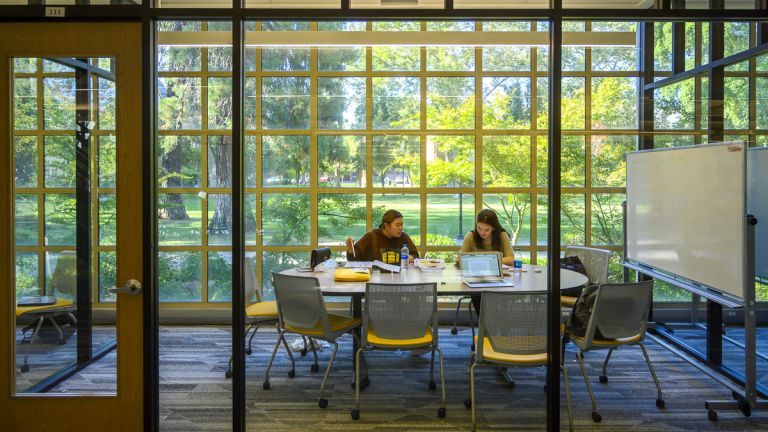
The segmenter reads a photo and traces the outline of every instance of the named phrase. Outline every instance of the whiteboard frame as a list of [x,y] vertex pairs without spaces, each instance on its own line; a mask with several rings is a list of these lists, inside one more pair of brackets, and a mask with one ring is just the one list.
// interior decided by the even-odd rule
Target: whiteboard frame
[[[626,205],[624,219],[624,267],[646,274],[728,307],[740,307],[744,305],[744,300],[748,295],[749,284],[742,283],[741,297],[717,287],[692,279],[678,275],[668,270],[629,257],[628,240],[628,229],[629,221],[628,217],[629,205]],[[741,281],[745,281],[746,263],[751,256],[754,260],[754,251],[747,251],[748,240],[746,227],[747,197],[747,157],[748,145],[743,141],[723,142],[636,151],[625,153],[625,164],[629,169],[628,157],[632,154],[644,154],[654,152],[663,152],[684,150],[695,148],[739,145],[742,149],[742,184],[743,212],[741,218],[741,245],[743,265],[739,266],[742,273]],[[627,174],[627,190],[630,190],[630,179]],[[627,193],[627,204],[631,195]]]

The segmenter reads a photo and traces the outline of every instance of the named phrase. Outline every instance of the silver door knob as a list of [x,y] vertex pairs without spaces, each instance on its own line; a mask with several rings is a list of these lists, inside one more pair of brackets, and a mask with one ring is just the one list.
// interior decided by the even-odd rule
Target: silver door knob
[[133,296],[137,295],[141,292],[142,286],[138,280],[132,279],[128,281],[123,287],[117,287],[109,288],[108,291],[113,294],[129,294]]

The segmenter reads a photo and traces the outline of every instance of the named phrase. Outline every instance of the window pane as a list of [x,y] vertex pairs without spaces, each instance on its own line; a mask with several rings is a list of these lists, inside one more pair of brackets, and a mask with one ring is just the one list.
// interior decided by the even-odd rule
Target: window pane
[[258,122],[257,113],[257,106],[259,102],[257,96],[257,78],[246,77],[245,84],[243,107],[244,125],[246,130],[253,130],[257,129]]
[[529,129],[531,122],[531,79],[526,77],[483,77],[483,129]]
[[593,78],[591,103],[592,115],[592,129],[637,129],[637,78],[613,77],[605,78]]
[[527,136],[484,136],[483,141],[483,187],[531,187],[531,138]]
[[310,79],[305,77],[265,77],[262,81],[262,125],[264,129],[308,129],[310,125]]
[[[158,71],[163,72],[172,72],[187,71],[192,72],[201,70],[201,48],[193,47],[182,47],[158,45],[157,52],[157,57]],[[177,30],[168,30],[171,31],[179,31]]]
[[626,183],[626,168],[625,159],[626,153],[637,149],[637,138],[634,136],[592,136],[591,141],[591,162],[592,186],[601,187],[625,187]]
[[113,134],[108,136],[97,136],[98,150],[98,161],[99,187],[105,188],[112,187],[116,187],[116,138]]
[[309,70],[310,56],[310,50],[307,48],[262,48],[262,69],[265,71],[305,71]]
[[621,245],[623,242],[623,213],[622,204],[625,200],[625,194],[604,194],[598,193],[592,194],[591,211],[591,242],[595,245]]
[[257,144],[257,137],[253,136],[245,136],[245,165],[244,169],[245,183],[245,187],[256,187],[258,175],[256,171],[256,159],[261,150]]
[[475,69],[474,48],[470,47],[463,47],[454,46],[450,47],[427,47],[427,71],[472,71]]
[[586,50],[585,47],[563,46],[562,49],[562,59],[563,71],[585,71],[585,54]]
[[318,47],[318,71],[365,71],[366,65],[366,58],[365,47],[338,48]]
[[38,59],[36,58],[17,58],[19,57],[13,59],[13,71],[16,73],[33,73],[37,71]]
[[208,129],[232,129],[232,79],[225,77],[217,77],[215,78],[208,78],[207,96],[208,112]]
[[634,71],[638,69],[637,64],[638,49],[634,47],[598,47],[596,46],[591,48],[591,52],[592,70],[597,71]]
[[59,129],[75,129],[75,78],[43,78],[44,112],[44,126],[46,130]]
[[74,246],[76,243],[76,200],[74,194],[45,194],[45,231],[46,245],[53,246]]
[[257,201],[256,194],[249,194],[251,193],[245,195],[244,208],[245,238],[246,245],[253,245],[257,244],[256,240],[257,234],[257,222],[256,213]]
[[531,30],[531,22],[527,21],[487,21],[482,23],[483,31],[493,31],[516,32],[525,32]]
[[575,129],[580,130],[585,128],[585,79],[578,77],[566,77],[562,79],[562,110],[561,125],[562,129]]
[[348,236],[358,239],[366,232],[366,199],[364,194],[318,194],[318,245],[342,245]]
[[287,136],[263,136],[262,179],[263,187],[295,187],[308,186],[310,170],[309,151],[310,140],[309,136],[293,135]]
[[109,289],[117,285],[116,273],[117,274],[116,252],[107,251],[107,252],[98,252],[98,264],[99,268],[98,279],[98,296],[100,302],[116,302],[116,294],[110,293]]
[[[564,187],[582,187],[585,183],[586,156],[585,139],[583,136],[563,136],[561,140],[561,185]],[[540,136],[537,140],[537,182],[540,187],[546,187],[548,176],[548,145],[546,137]]]
[[208,302],[218,302],[231,301],[232,295],[232,253],[228,252],[208,252],[208,279],[207,283],[208,291]]
[[116,245],[116,235],[117,231],[116,226],[116,221],[117,217],[116,210],[116,195],[112,193],[108,194],[99,194],[98,213],[99,225],[98,229],[99,237],[98,244],[102,246],[107,245]]
[[474,127],[474,110],[475,106],[474,87],[474,78],[456,77],[436,77],[427,79],[427,129],[470,129]]
[[158,159],[157,166],[159,188],[187,188],[200,186],[200,164],[201,159],[200,138],[196,136],[158,136]]
[[263,245],[308,245],[310,230],[310,200],[308,194],[264,194],[262,205]]
[[[756,120],[758,129],[768,129],[768,78],[762,78],[758,77],[756,80],[756,114],[757,112]],[[767,60],[768,56],[765,56]]]
[[232,241],[232,198],[231,194],[208,194],[208,216],[207,214],[208,221],[207,232],[209,245],[230,245]]
[[531,47],[526,47],[509,46],[511,47],[490,47],[482,49],[483,61],[483,71],[529,71],[531,67]]
[[318,187],[364,187],[366,183],[366,149],[364,136],[318,136]]
[[98,78],[98,129],[103,130],[115,130],[116,106],[116,87],[115,82],[106,79]]
[[428,136],[427,141],[427,175],[429,187],[474,187],[475,161],[475,149],[474,136],[460,136],[448,135],[446,136]]
[[561,200],[561,224],[562,236],[561,243],[565,245],[578,245],[585,244],[585,196],[578,194],[563,194]]
[[680,146],[695,145],[695,136],[691,135],[655,135],[654,138],[654,148],[659,148]]
[[530,194],[496,193],[498,194],[483,194],[483,201],[484,207],[492,209],[496,212],[503,227],[509,235],[513,246],[522,245],[530,245],[531,239],[531,235],[530,231],[531,227],[530,221],[531,211],[531,198]]
[[725,77],[724,90],[724,129],[748,129],[749,117],[749,78],[745,77]]
[[536,124],[538,129],[543,130],[547,130],[549,127],[548,123],[549,119],[548,102],[548,78],[536,78],[537,90],[537,95],[536,99],[537,103]]
[[161,245],[201,245],[201,198],[195,194],[158,194],[158,238]]
[[40,285],[38,277],[38,253],[15,253],[15,299],[17,300],[24,296],[33,295],[40,295]]
[[37,183],[37,138],[33,136],[14,136],[14,169],[15,187],[19,188],[28,187],[36,187]]
[[38,203],[36,194],[16,194],[14,204],[15,246],[34,246],[38,244]]
[[454,32],[465,31],[475,31],[475,23],[471,21],[429,21],[426,23],[427,31],[433,32],[434,31],[450,31]]
[[398,210],[403,216],[404,226],[404,231],[408,233],[412,238],[413,242],[418,246],[420,242],[419,236],[421,232],[421,199],[419,194],[374,194],[372,200],[373,216],[371,229],[377,228],[380,223],[383,215],[387,210],[392,209]]
[[159,299],[163,302],[179,302],[202,301],[202,296],[201,284],[202,276],[201,256],[200,252],[178,252],[160,251],[158,255],[158,281]]
[[[223,71],[232,71],[232,47],[208,47],[208,70],[216,72]],[[211,30],[211,24],[209,24],[209,30]]]
[[654,25],[654,69],[657,71],[672,71],[672,22],[656,22]]
[[37,120],[38,106],[36,78],[15,78],[13,83],[14,95],[13,107],[14,111],[13,126],[15,130],[33,130],[38,128]]
[[208,136],[208,186],[215,188],[224,188],[231,187],[232,183],[231,174],[232,164],[231,141],[231,136]]
[[474,194],[458,193],[460,194],[431,194],[427,196],[427,245],[461,245],[465,234],[474,228],[475,208]]
[[373,71],[416,71],[420,70],[421,61],[420,48],[408,46],[374,46],[372,49],[372,63]]
[[[542,246],[546,246],[548,242],[547,232],[548,228],[548,195],[536,195],[536,231],[537,245]],[[541,252],[538,256],[538,264],[543,265],[546,261],[541,262]]]
[[194,77],[159,77],[158,82],[158,129],[163,130],[193,130],[201,128],[201,79]]
[[654,127],[657,129],[693,129],[694,125],[694,80],[690,79],[685,81],[673,84],[654,90]]
[[[724,22],[724,58],[744,51],[750,48],[750,23],[746,22]],[[749,71],[749,62],[742,62],[731,66],[726,67],[726,71]]]
[[420,185],[420,142],[418,136],[397,135],[373,136],[373,187],[416,187]]
[[420,125],[420,79],[415,77],[373,77],[373,129],[417,129]]
[[364,129],[366,120],[366,96],[365,77],[344,77],[332,78],[318,77],[318,129]]
[[75,172],[76,168],[75,151],[76,141],[74,136],[48,136],[44,138],[45,187],[75,187]]

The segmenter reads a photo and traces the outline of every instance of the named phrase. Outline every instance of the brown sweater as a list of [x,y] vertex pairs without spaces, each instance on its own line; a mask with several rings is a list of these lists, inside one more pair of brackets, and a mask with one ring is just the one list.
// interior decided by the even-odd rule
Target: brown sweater
[[381,229],[377,228],[372,231],[367,233],[359,240],[354,244],[355,256],[347,252],[347,261],[365,261],[382,260],[382,249],[389,251],[394,252],[399,261],[399,254],[403,244],[407,244],[409,250],[409,254],[415,258],[419,257],[417,249],[409,236],[404,232],[398,237],[389,238],[384,235]]

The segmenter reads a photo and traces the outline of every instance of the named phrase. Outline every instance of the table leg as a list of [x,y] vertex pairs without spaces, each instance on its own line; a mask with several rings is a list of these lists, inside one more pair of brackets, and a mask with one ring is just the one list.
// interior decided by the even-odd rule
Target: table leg
[[[352,362],[352,385],[354,389],[355,383],[356,358],[357,358],[356,354],[359,347],[359,342],[357,342],[361,340],[361,327],[357,327],[354,331],[357,337],[353,338]],[[362,295],[354,295],[351,297],[352,307],[352,314],[353,318],[362,318]]]

